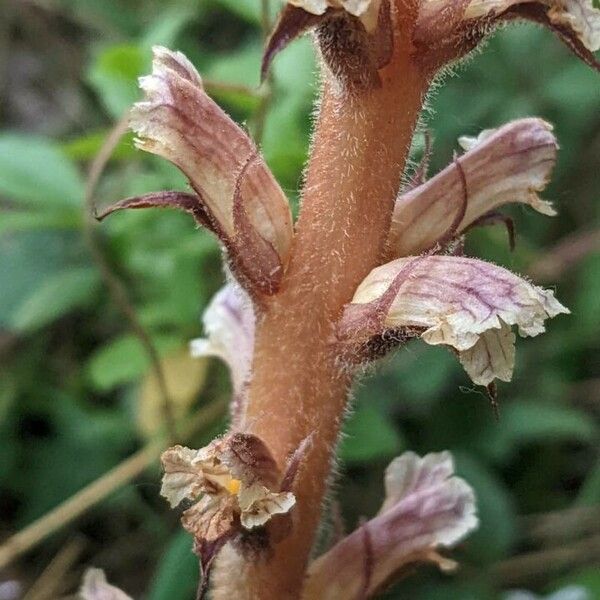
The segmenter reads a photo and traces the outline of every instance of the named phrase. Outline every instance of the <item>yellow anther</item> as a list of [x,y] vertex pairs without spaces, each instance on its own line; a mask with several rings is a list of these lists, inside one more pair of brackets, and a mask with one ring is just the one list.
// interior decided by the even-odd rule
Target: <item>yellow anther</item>
[[238,495],[241,485],[241,481],[237,479],[231,479],[227,486],[227,489],[231,495]]

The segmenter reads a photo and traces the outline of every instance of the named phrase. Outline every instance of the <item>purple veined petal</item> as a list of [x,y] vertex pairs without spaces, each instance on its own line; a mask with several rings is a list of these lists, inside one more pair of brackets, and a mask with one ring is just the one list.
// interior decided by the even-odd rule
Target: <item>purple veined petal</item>
[[203,318],[204,329],[207,337],[191,341],[191,352],[194,357],[214,356],[223,360],[229,368],[232,380],[234,396],[240,397],[250,372],[254,342],[255,317],[252,305],[246,293],[236,283],[232,282],[227,284],[214,296],[204,313]]
[[466,152],[434,177],[399,197],[395,205],[388,240],[388,258],[413,255],[432,247],[443,238],[452,227],[457,216],[464,210],[464,215],[453,234],[458,235],[478,219],[506,203],[518,202],[528,204],[541,213],[547,215],[555,215],[551,204],[538,198],[537,192],[543,190],[547,184],[556,159],[557,144],[550,125],[541,119],[527,118],[509,123],[498,129],[485,131],[477,138],[459,138]]
[[104,573],[101,569],[90,568],[85,572],[82,585],[79,591],[78,597],[81,600],[132,600],[132,598],[119,589],[109,584]]
[[[130,127],[137,134],[136,143],[138,148],[165,158],[177,166],[188,178],[197,198],[198,207],[180,194],[176,202],[167,202],[157,194],[140,202],[134,199],[119,204],[116,208],[139,208],[147,206],[172,206],[193,212],[201,225],[210,224],[210,229],[218,235],[227,250],[237,276],[250,288],[268,294],[276,290],[286,265],[293,235],[291,212],[286,197],[249,137],[205,92],[199,74],[183,54],[155,46],[152,74],[139,79],[146,98],[134,106],[130,114]],[[153,198],[161,201],[153,205]]]
[[369,598],[391,581],[400,569],[410,563],[432,559],[436,549],[453,547],[478,526],[473,490],[465,481],[454,475],[454,465],[450,453],[429,454],[422,458],[410,451],[392,461],[387,469],[385,477],[386,497],[379,513],[372,519],[359,527],[325,554],[315,560],[309,568],[304,600],[332,600],[340,598]]
[[407,329],[418,332],[426,343],[433,345],[446,345],[456,350],[465,369],[476,384],[487,385],[497,378],[506,381],[510,381],[514,364],[514,337],[510,327],[516,325],[520,336],[535,336],[545,331],[544,320],[569,311],[556,300],[552,291],[535,286],[504,268],[475,259],[446,256],[422,256],[398,259],[373,270],[359,286],[351,303],[346,306],[338,328],[340,339],[347,344],[363,344],[375,336],[383,336],[386,332]]

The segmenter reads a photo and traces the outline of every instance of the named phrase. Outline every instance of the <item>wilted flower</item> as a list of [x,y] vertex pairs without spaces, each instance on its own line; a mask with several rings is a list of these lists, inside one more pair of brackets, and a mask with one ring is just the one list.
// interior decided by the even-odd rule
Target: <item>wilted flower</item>
[[[600,47],[600,8],[595,6],[592,0],[420,0],[417,5],[417,17],[412,30],[413,58],[424,70],[433,74],[439,69],[465,56],[489,33],[499,24],[518,19],[533,21],[549,28],[579,57],[596,70],[600,70],[600,64],[593,55]],[[377,85],[379,81],[376,71],[387,64],[392,53],[393,38],[390,27],[390,3],[386,0],[289,0],[266,48],[263,72],[267,69],[275,54],[292,40],[308,30],[316,28],[321,51],[330,70],[350,87],[355,86]]]
[[304,600],[337,600],[343,598],[370,598],[404,567],[408,564],[423,561],[432,561],[444,568],[452,568],[455,564],[437,555],[437,549],[453,547],[478,526],[473,491],[464,480],[454,475],[454,465],[450,453],[429,454],[422,458],[410,451],[392,461],[385,473],[385,499],[377,516],[362,525],[323,555],[315,560],[309,568]]
[[206,447],[196,450],[180,446],[171,447],[161,457],[164,471],[161,493],[174,508],[186,500],[196,502],[182,514],[182,524],[194,537],[197,550],[205,567],[210,563],[216,551],[228,540],[242,530],[250,530],[265,525],[274,515],[288,513],[295,504],[295,496],[290,492],[280,490],[281,480],[279,470],[268,449],[260,439],[254,435],[235,432],[215,440]]
[[[476,138],[463,137],[460,141],[466,152],[433,178],[399,196],[395,204],[387,245],[387,258],[401,257],[373,270],[358,287],[339,324],[338,335],[349,351],[347,355],[361,360],[372,358],[413,337],[421,337],[426,343],[446,345],[456,351],[461,363],[474,383],[488,387],[496,379],[511,381],[515,357],[513,325],[517,325],[521,336],[534,336],[544,332],[544,319],[569,311],[554,298],[553,293],[535,286],[502,268],[479,260],[455,256],[436,256],[431,254],[445,252],[448,245],[470,227],[490,217],[501,217],[494,210],[507,202],[522,202],[547,215],[555,214],[551,204],[540,199],[537,194],[547,183],[556,159],[557,145],[550,126],[541,119],[517,120],[498,129],[485,131]],[[425,256],[413,256],[426,250]]]
[[389,0],[289,0],[283,10],[266,46],[263,58],[262,71],[263,79],[276,54],[294,39],[311,29],[315,29],[320,50],[325,63],[337,79],[343,82],[347,89],[364,89],[379,84],[378,70],[387,64],[391,57],[393,46]]

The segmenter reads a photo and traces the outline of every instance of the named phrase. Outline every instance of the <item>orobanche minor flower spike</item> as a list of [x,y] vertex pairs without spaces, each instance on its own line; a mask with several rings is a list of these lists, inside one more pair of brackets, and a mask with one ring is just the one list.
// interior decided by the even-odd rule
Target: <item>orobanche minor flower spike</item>
[[[470,485],[455,475],[449,452],[419,456],[409,452],[393,460],[385,474],[385,497],[380,512],[316,558],[312,552],[353,379],[366,365],[412,339],[446,347],[455,354],[471,380],[495,397],[495,380],[510,382],[514,368],[516,336],[541,335],[548,320],[568,311],[552,293],[501,267],[464,255],[464,237],[474,226],[504,224],[514,245],[514,223],[501,212],[505,203],[520,202],[549,217],[556,210],[539,196],[550,178],[558,148],[550,123],[527,117],[459,140],[462,149],[447,167],[427,180],[427,157],[411,178],[404,177],[407,153],[430,85],[441,71],[464,57],[500,24],[524,18],[549,28],[592,68],[600,70],[594,54],[600,47],[600,10],[589,0],[291,0],[285,4],[264,52],[263,77],[277,54],[298,36],[310,31],[320,58],[322,86],[298,219],[293,223],[286,197],[246,132],[232,121],[205,92],[200,75],[182,53],[155,47],[152,73],[140,81],[145,98],[134,107],[130,121],[140,149],[162,156],[180,168],[189,179],[189,191],[161,191],[119,202],[102,216],[123,208],[172,207],[186,211],[221,241],[228,282],[203,315],[206,337],[191,342],[194,356],[215,355],[227,362],[233,383],[230,431],[200,450],[176,446],[164,452],[162,494],[172,507],[183,507],[182,524],[193,535],[203,572],[199,596],[210,587],[213,599],[343,599],[372,597],[415,563],[431,561],[447,571],[456,564],[441,555],[477,527],[475,499]],[[101,572],[88,575],[84,597],[91,598],[108,586]]]

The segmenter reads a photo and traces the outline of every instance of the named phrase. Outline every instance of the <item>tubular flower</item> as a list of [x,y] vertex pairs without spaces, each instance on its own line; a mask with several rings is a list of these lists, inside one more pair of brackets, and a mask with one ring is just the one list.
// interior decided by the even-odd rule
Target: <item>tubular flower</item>
[[426,66],[436,69],[462,57],[475,47],[487,33],[503,22],[518,19],[530,20],[548,27],[580,58],[596,70],[600,70],[600,65],[593,53],[600,49],[600,8],[594,5],[592,0],[420,0],[419,13],[413,36],[416,59]]
[[193,357],[214,356],[222,359],[227,365],[229,369],[233,388],[232,417],[235,424],[241,410],[244,388],[250,373],[254,340],[255,319],[254,312],[251,302],[242,288],[233,281],[226,285],[216,294],[203,314],[203,325],[208,338],[199,338],[191,341],[191,352]]
[[[446,65],[462,58],[477,46],[485,36],[502,23],[517,19],[529,20],[543,25],[551,30],[580,58],[594,69],[600,70],[600,63],[593,54],[600,49],[600,8],[594,5],[592,0],[420,0],[417,4],[417,15],[412,34],[414,60],[428,72],[434,73]],[[390,6],[388,0],[288,0],[266,48],[264,57],[263,77],[275,54],[292,40],[309,30],[315,29],[323,57],[331,72],[346,84],[347,89],[379,84],[377,70],[388,64],[393,48],[393,38],[390,26]]]
[[486,386],[496,379],[511,381],[514,364],[514,336],[510,326],[517,325],[520,336],[535,336],[543,332],[545,319],[569,311],[556,300],[552,292],[535,286],[502,268],[476,259],[448,256],[424,256],[398,259],[373,270],[359,286],[351,303],[346,307],[340,323],[339,331],[343,340],[355,347],[389,336],[419,336],[428,344],[449,346],[457,351],[461,363],[474,383]]
[[472,225],[492,214],[499,207],[510,202],[526,203],[542,214],[552,215],[556,214],[550,203],[542,200],[537,195],[547,184],[556,160],[557,144],[550,125],[540,119],[530,118],[514,121],[496,129],[484,131],[476,138],[463,137],[459,140],[466,152],[433,178],[399,196],[395,204],[388,241],[388,257],[392,258],[419,253],[430,248],[449,233],[451,237],[459,235]]
[[334,600],[342,598],[370,598],[409,564],[422,561],[433,561],[443,569],[455,567],[454,563],[439,556],[435,550],[454,546],[478,526],[473,491],[465,481],[454,475],[453,459],[449,452],[429,454],[422,458],[410,451],[392,461],[385,473],[385,499],[379,512],[374,518],[360,526],[326,553],[315,560],[309,568],[303,600]]
[[170,207],[182,209],[192,214],[197,222],[214,232],[227,250],[234,274],[252,294],[272,294],[277,288],[286,266],[293,233],[291,215],[287,199],[247,134],[225,114],[219,106],[205,94],[200,76],[192,65],[181,53],[155,46],[152,75],[140,78],[140,85],[146,96],[145,100],[136,104],[131,112],[130,125],[138,137],[136,143],[138,148],[166,158],[180,168],[188,178],[194,193],[160,192],[121,201],[103,213],[100,218],[123,208]]
[[236,432],[215,440],[206,447],[196,450],[176,445],[164,452],[161,458],[164,471],[161,493],[173,508],[188,500],[196,503],[182,513],[182,526],[194,536],[196,547],[204,567],[208,568],[215,554],[225,542],[244,530],[251,530],[265,525],[274,515],[288,513],[296,503],[292,492],[280,490],[281,479],[279,470],[268,449],[260,439],[253,435]]

